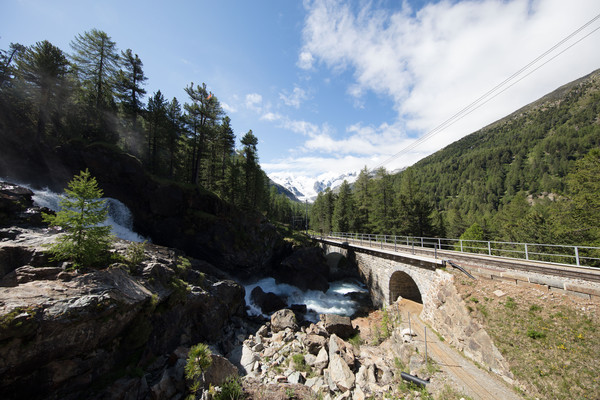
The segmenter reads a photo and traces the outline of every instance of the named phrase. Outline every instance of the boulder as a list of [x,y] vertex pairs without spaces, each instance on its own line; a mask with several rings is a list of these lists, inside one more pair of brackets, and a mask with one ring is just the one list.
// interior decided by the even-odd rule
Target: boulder
[[324,292],[328,290],[329,286],[328,279],[328,267],[325,258],[321,249],[317,247],[312,247],[308,248],[302,248],[297,250],[291,255],[283,260],[278,268],[272,272],[276,280],[295,286],[302,290],[319,290]]
[[298,330],[298,326],[297,322],[296,317],[293,311],[288,309],[283,309],[274,313],[271,317],[271,329],[273,333],[284,331],[287,327],[294,331]]
[[321,348],[314,363],[314,367],[319,370],[321,371],[327,367],[329,362],[329,358],[327,350],[323,347],[324,348]]
[[351,390],[354,386],[355,382],[355,377],[348,365],[340,355],[335,353],[331,355],[329,365],[329,374],[330,378],[341,391],[344,392]]
[[346,339],[354,335],[356,332],[352,325],[350,317],[341,316],[334,314],[325,314],[320,317],[323,321],[325,330],[331,335],[335,334],[336,335],[343,339]]
[[263,313],[269,314],[275,311],[285,308],[287,304],[282,298],[274,293],[270,292],[264,292],[260,286],[256,286],[251,292],[250,297],[251,301],[262,310]]
[[225,358],[221,356],[216,354],[211,354],[212,362],[209,368],[205,373],[204,378],[205,387],[208,387],[208,385],[221,386],[229,377],[238,375],[238,370],[230,361]]
[[309,353],[314,355],[318,354],[320,350],[326,346],[327,342],[326,338],[315,334],[309,334],[305,337],[303,342],[306,348]]
[[342,357],[347,365],[353,368],[355,364],[355,357],[353,347],[334,334],[330,337],[329,344],[329,355],[330,359],[336,354]]

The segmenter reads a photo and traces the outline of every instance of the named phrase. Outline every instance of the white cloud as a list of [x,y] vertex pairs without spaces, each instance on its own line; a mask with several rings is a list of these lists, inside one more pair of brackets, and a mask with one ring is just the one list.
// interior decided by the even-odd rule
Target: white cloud
[[[352,155],[371,155],[372,159],[382,160],[398,152],[412,142],[403,134],[406,128],[411,134],[424,135],[514,73],[582,25],[599,12],[597,0],[579,0],[568,2],[557,0],[532,1],[526,0],[443,1],[427,5],[415,14],[407,8],[396,11],[377,9],[370,3],[360,9],[340,0],[317,0],[305,3],[307,15],[303,32],[304,44],[299,54],[298,67],[306,69],[314,68],[317,62],[334,71],[345,70],[353,73],[353,82],[348,83],[347,93],[356,100],[355,106],[362,107],[361,98],[368,90],[392,99],[397,115],[396,119],[378,127],[353,126],[348,128],[349,137],[338,139],[318,127],[311,129],[305,148],[314,151]],[[600,53],[596,49],[599,32],[574,47],[471,114],[405,156],[401,163],[406,165],[500,118],[562,85],[586,74],[600,66]],[[595,28],[597,22],[579,37]]]
[[302,69],[309,70],[313,68],[313,66],[314,58],[310,52],[306,51],[302,51],[299,56],[297,64],[298,67]]
[[237,108],[236,107],[224,102],[220,102],[221,106],[226,113],[233,113],[237,112]]
[[247,108],[256,111],[260,112],[261,108],[262,101],[262,97],[260,94],[256,93],[249,93],[251,94],[247,94],[245,100],[246,100],[245,104]]
[[282,119],[282,116],[278,114],[270,112],[268,112],[263,115],[262,115],[260,119],[263,120],[273,122]]
[[293,106],[291,107],[299,108],[301,103],[302,102],[308,99],[308,95],[305,90],[298,87],[295,87],[290,95],[285,91],[279,94],[280,99],[288,106]]

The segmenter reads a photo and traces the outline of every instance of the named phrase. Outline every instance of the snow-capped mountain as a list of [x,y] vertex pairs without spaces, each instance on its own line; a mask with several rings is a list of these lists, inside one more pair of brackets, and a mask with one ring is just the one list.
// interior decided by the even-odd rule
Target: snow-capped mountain
[[318,194],[328,188],[334,189],[341,185],[345,179],[348,183],[352,183],[358,178],[358,172],[353,172],[340,175],[336,173],[328,172],[315,177],[299,176],[286,173],[275,173],[269,174],[269,177],[278,184],[284,187],[292,193],[301,201],[313,202],[316,198]]

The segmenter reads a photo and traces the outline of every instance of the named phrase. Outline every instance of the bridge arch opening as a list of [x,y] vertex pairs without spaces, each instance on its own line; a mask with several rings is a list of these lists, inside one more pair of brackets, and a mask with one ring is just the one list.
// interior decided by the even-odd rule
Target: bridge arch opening
[[414,279],[408,274],[402,271],[396,271],[391,275],[389,285],[389,298],[390,304],[394,303],[398,298],[399,296],[416,302],[421,304],[423,303],[421,293]]

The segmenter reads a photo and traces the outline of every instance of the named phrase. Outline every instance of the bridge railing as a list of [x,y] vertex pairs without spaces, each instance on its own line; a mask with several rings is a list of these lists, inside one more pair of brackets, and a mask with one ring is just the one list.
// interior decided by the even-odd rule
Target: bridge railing
[[566,245],[544,244],[456,239],[373,234],[333,232],[327,236],[346,241],[351,240],[360,244],[372,247],[376,246],[390,248],[397,250],[411,250],[416,248],[431,249],[435,252],[439,250],[446,250],[467,253],[475,253],[490,256],[546,262],[580,266],[600,267],[600,247]]

